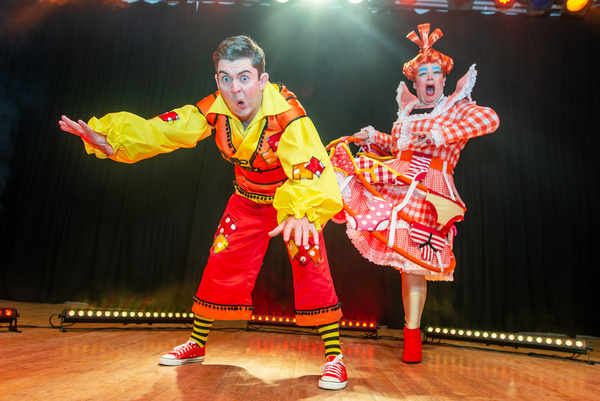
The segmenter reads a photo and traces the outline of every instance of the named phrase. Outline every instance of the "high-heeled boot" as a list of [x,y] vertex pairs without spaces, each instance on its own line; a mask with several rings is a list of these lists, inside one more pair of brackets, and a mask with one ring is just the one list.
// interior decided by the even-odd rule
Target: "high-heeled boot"
[[410,329],[404,326],[404,336],[403,340],[404,344],[404,348],[402,357],[402,361],[406,363],[420,363],[422,358],[422,348],[421,335],[420,328]]

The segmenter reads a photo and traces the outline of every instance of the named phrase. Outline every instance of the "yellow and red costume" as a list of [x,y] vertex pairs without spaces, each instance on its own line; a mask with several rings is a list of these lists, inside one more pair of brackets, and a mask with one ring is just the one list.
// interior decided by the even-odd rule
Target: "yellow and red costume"
[[209,136],[214,129],[216,143],[224,158],[235,165],[235,193],[230,199],[218,228],[206,267],[192,309],[196,314],[210,318],[226,320],[250,319],[253,311],[251,293],[270,239],[268,233],[288,217],[307,217],[319,231],[319,247],[314,246],[312,239],[307,249],[297,247],[292,238],[287,245],[293,272],[297,324],[308,326],[337,322],[341,317],[341,307],[333,286],[321,229],[329,219],[342,208],[341,198],[330,161],[313,124],[294,94],[281,85],[268,83],[264,91],[260,110],[247,127],[230,111],[220,93],[216,92],[194,105],[188,105],[148,120],[126,112],[108,114],[100,119],[92,118],[89,123],[91,128],[107,137],[115,152],[113,156],[108,156],[93,145],[85,143],[87,152],[101,158],[110,158],[120,162],[131,163],[180,148],[189,148]]

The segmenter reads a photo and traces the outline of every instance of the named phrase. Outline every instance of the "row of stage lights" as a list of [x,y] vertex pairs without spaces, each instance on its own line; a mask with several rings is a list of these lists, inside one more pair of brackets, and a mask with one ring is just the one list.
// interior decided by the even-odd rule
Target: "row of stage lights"
[[[194,319],[194,313],[134,311],[115,310],[65,309],[59,316],[61,320],[61,331],[64,331],[64,324],[85,323],[108,323],[131,324],[192,324]],[[260,315],[253,315],[248,323],[256,325],[265,325],[296,326],[296,319],[292,317]],[[379,326],[376,322],[372,322],[351,320],[342,320],[340,323],[340,328],[346,330],[376,332]]]
[[247,6],[254,5],[262,5],[267,6],[273,3],[288,3],[294,5],[339,7],[346,3],[353,5],[363,5],[375,12],[381,9],[388,9],[393,7],[410,8],[421,11],[426,11],[430,10],[456,12],[468,12],[475,11],[485,13],[503,12],[509,14],[526,14],[530,16],[568,16],[583,17],[591,7],[600,7],[600,2],[596,0],[122,0],[127,3],[144,2],[153,4],[160,3],[175,5],[182,3],[196,4],[197,10],[200,4],[243,5]]
[[[424,331],[426,341],[438,339],[483,343],[489,345],[511,346],[517,348],[533,348],[580,354],[588,354],[593,348],[586,340],[544,335],[489,331],[427,326]],[[65,309],[59,316],[61,320],[60,330],[64,331],[64,324],[87,323],[158,324],[193,324],[194,313],[137,311],[100,309]],[[256,325],[287,326],[296,326],[296,319],[292,317],[261,315],[253,315],[248,324]],[[340,330],[348,330],[378,333],[379,326],[377,322],[350,320],[340,320]],[[0,323],[9,323],[9,330],[17,333],[17,319],[19,315],[15,308],[0,308]]]
[[65,309],[59,316],[61,320],[60,330],[64,331],[64,324],[87,323],[108,323],[131,324],[193,324],[194,313],[136,311],[100,309],[96,310],[84,309]]
[[585,340],[548,336],[533,334],[511,333],[479,330],[474,330],[428,326],[425,329],[425,339],[442,339],[482,343],[489,345],[511,346],[517,348],[533,348],[565,352],[576,354],[586,354],[593,348]]
[[[292,326],[296,326],[296,319],[291,317],[275,316],[253,315],[249,323],[256,325],[269,325]],[[340,329],[345,330],[363,331],[372,332],[377,332],[379,325],[375,322],[351,320],[340,320]]]

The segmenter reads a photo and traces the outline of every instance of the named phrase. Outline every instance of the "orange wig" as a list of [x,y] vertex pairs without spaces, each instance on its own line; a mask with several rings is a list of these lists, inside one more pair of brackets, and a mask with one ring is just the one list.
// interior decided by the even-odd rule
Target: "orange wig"
[[403,71],[404,75],[410,80],[415,81],[417,74],[418,66],[422,64],[433,63],[437,63],[441,66],[442,72],[445,76],[450,73],[453,68],[453,59],[433,49],[432,46],[443,35],[440,29],[437,29],[429,36],[430,28],[430,23],[418,25],[418,29],[421,35],[422,40],[414,31],[407,35],[410,40],[419,45],[420,49],[419,53],[415,58],[404,64]]

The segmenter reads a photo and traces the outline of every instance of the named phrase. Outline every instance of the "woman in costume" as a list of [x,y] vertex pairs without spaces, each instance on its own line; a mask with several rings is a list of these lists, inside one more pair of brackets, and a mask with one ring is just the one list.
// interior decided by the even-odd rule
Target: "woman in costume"
[[470,138],[494,132],[499,127],[499,118],[492,109],[479,106],[470,98],[476,78],[475,64],[458,82],[456,92],[446,97],[443,92],[446,76],[453,69],[453,59],[433,49],[432,45],[443,35],[438,28],[430,35],[430,24],[418,25],[420,37],[413,31],[407,37],[420,47],[419,55],[404,65],[403,72],[413,84],[417,97],[410,93],[405,83],[401,81],[397,94],[399,109],[397,121],[393,125],[391,135],[380,132],[369,126],[356,133],[352,139],[358,142],[364,152],[353,158],[344,141],[338,142],[331,154],[347,212],[338,214],[333,221],[347,224],[347,233],[352,242],[364,257],[375,264],[392,266],[402,273],[402,294],[405,316],[403,361],[407,363],[420,363],[422,351],[420,321],[426,298],[427,280],[452,281],[455,262],[452,250],[455,231],[454,222],[461,220],[466,209],[455,188],[452,175],[462,150]]

